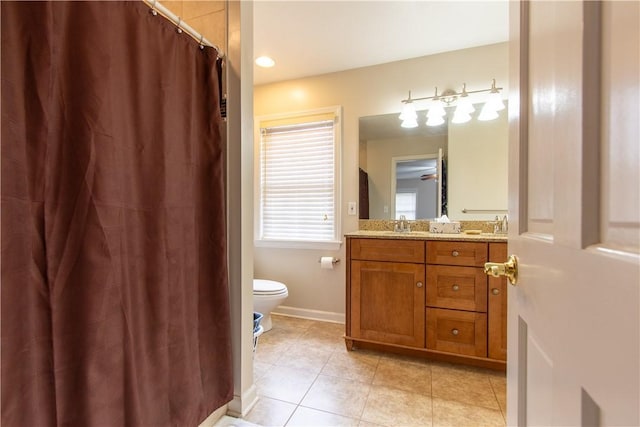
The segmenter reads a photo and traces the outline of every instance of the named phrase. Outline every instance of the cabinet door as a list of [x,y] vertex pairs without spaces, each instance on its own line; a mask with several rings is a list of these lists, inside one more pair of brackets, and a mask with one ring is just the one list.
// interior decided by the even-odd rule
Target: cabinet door
[[[506,360],[507,350],[507,285],[506,278],[502,278],[488,277],[488,354],[489,358],[501,360]],[[489,259],[493,262],[504,262],[507,258],[507,243],[491,243],[489,247]]]
[[368,261],[351,261],[351,330],[353,338],[360,338],[385,343],[424,348],[425,340],[424,312],[425,308],[425,265],[421,264]]

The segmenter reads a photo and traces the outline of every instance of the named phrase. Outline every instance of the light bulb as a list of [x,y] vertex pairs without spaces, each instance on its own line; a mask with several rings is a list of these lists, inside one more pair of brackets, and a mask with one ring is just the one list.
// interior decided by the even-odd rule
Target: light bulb
[[458,112],[468,114],[474,113],[475,109],[473,105],[469,99],[468,96],[461,96],[458,100],[456,109],[454,114],[458,114]]
[[486,103],[492,105],[492,109],[497,112],[502,110],[506,108],[499,93],[497,91],[495,92],[491,92]]
[[401,114],[399,115],[399,119],[404,121],[409,120],[417,121],[417,114],[415,108],[415,107],[412,102],[408,102],[403,105],[403,106]]
[[418,127],[417,117],[413,117],[415,118],[409,118],[403,119],[403,122],[401,123],[401,127],[406,128],[413,128]]
[[483,107],[479,116],[478,115],[478,120],[482,121],[486,121],[493,120],[499,117],[499,116],[494,107],[488,100]]
[[455,111],[451,122],[457,124],[465,123],[471,120],[471,118],[470,114],[463,111],[458,111],[458,109]]
[[438,126],[444,123],[445,123],[445,121],[442,116],[434,116],[436,115],[428,117],[426,124],[428,126]]
[[442,117],[446,115],[446,112],[444,108],[443,103],[441,100],[435,100],[432,104],[432,105],[429,109],[427,115],[428,118],[433,117]]

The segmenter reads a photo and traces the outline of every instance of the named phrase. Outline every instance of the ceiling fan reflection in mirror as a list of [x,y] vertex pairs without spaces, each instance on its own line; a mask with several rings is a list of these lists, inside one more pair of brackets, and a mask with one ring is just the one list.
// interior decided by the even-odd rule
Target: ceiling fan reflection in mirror
[[420,176],[420,180],[424,181],[427,180],[437,179],[438,177],[439,176],[435,173],[431,174],[424,174]]
[[432,180],[438,180],[437,167],[433,166],[425,169],[425,173],[419,176],[421,181]]

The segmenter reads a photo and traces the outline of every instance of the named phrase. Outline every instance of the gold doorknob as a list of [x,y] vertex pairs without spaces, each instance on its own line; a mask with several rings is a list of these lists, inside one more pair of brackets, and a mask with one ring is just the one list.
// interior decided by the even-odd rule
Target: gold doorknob
[[518,263],[516,255],[510,255],[508,261],[504,263],[497,263],[489,262],[485,263],[484,268],[484,272],[489,275],[496,277],[506,276],[509,280],[512,285],[516,285],[518,276]]

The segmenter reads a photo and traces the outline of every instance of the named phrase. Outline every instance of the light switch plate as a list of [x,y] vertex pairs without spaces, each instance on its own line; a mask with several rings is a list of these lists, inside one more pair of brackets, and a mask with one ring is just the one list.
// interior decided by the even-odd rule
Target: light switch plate
[[348,202],[348,215],[356,215],[356,202]]

